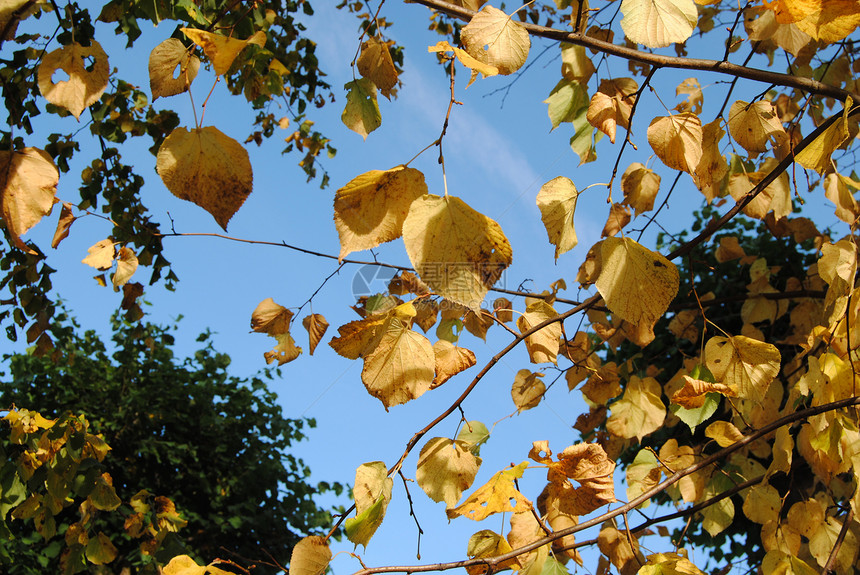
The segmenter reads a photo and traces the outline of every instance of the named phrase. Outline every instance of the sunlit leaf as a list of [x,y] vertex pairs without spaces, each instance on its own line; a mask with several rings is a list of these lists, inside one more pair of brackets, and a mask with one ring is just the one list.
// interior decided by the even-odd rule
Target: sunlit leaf
[[706,365],[716,380],[736,389],[739,397],[759,401],[764,399],[768,387],[778,373],[780,366],[780,354],[775,346],[743,336],[735,336],[730,338],[715,336],[708,341],[705,348]]
[[331,560],[332,555],[327,542],[324,537],[318,536],[309,536],[301,539],[295,546],[292,551],[290,560],[289,571],[290,575],[322,575],[326,570]]
[[310,314],[302,320],[303,327],[308,331],[309,339],[309,354],[313,355],[314,351],[324,335],[329,326],[323,315],[319,314]]
[[524,64],[527,58],[530,46],[529,34],[524,28],[501,10],[488,5],[483,7],[460,32],[460,37],[466,51],[476,59],[497,68],[502,75],[512,74]]
[[542,380],[544,373],[534,373],[526,369],[518,370],[511,389],[511,395],[514,403],[519,413],[535,407],[539,404],[546,390],[546,388]]
[[[559,339],[562,334],[561,322],[553,322],[527,337],[525,342],[531,363],[556,363],[559,346]],[[558,316],[554,308],[542,299],[529,305],[524,312],[517,320],[517,326],[522,334],[542,323]]]
[[752,103],[739,100],[733,103],[729,111],[728,121],[729,131],[733,139],[753,156],[768,150],[771,144],[776,145],[787,139],[787,135],[772,103],[763,100]]
[[647,131],[647,139],[659,158],[670,168],[687,172],[691,174],[695,171],[703,156],[703,134],[701,122],[698,116],[688,112],[668,116],[656,117],[651,121]]
[[346,96],[347,102],[341,117],[342,121],[346,127],[362,136],[366,140],[367,136],[381,126],[381,117],[376,94],[377,89],[373,82],[365,78],[360,78],[348,83],[343,86],[348,91]]
[[110,238],[99,241],[88,249],[88,254],[81,262],[99,270],[106,270],[112,267],[115,255],[115,247],[112,240]]
[[398,84],[398,75],[387,44],[375,37],[371,37],[362,43],[361,52],[356,64],[360,74],[374,83],[384,97],[389,98],[393,88]]
[[240,40],[211,32],[197,29],[185,28],[179,29],[193,42],[202,48],[204,52],[211,62],[216,74],[223,75],[227,72],[238,54],[251,44],[263,47],[266,42],[266,34],[262,31],[258,31],[246,40]]
[[529,463],[525,461],[517,466],[497,472],[488,482],[479,488],[463,501],[461,505],[447,511],[449,519],[460,516],[479,521],[484,519],[492,514],[504,512],[523,513],[528,512],[532,504],[514,487],[514,479],[520,478]]
[[[107,88],[110,71],[107,55],[96,40],[91,40],[88,48],[74,42],[55,50],[44,56],[38,69],[38,83],[41,94],[52,104],[66,109],[77,119],[87,107],[97,102]],[[54,77],[59,69],[67,75],[69,79],[54,81]]]
[[453,441],[447,438],[433,438],[426,443],[420,452],[417,466],[416,479],[418,484],[432,500],[439,502],[444,501],[448,508],[454,507],[464,491],[472,485],[482,461],[469,450],[469,444],[461,440]]
[[439,340],[432,345],[435,357],[435,365],[436,375],[433,384],[433,388],[440,386],[453,376],[475,365],[476,359],[473,352],[465,348],[453,345],[452,343],[445,340]]
[[395,317],[389,320],[377,347],[366,356],[361,376],[363,382],[369,393],[380,400],[386,408],[407,402],[420,396],[431,388],[435,374],[435,356],[432,345],[426,337],[404,325],[400,320]]
[[555,247],[555,258],[576,246],[578,242],[573,218],[579,193],[570,179],[560,176],[543,185],[537,195],[536,201],[550,241]]
[[656,48],[686,41],[692,34],[697,22],[698,14],[694,0],[623,0],[620,8],[623,15],[621,25],[628,39],[635,43],[642,44],[650,48]]
[[[148,68],[150,84],[153,101],[160,97],[175,95],[187,91],[198,73],[201,61],[187,49],[178,38],[168,38],[153,49],[150,55]],[[175,74],[178,66],[179,72]]]
[[35,148],[25,148],[19,151],[0,151],[0,215],[16,246],[29,253],[36,253],[25,245],[20,238],[46,215],[50,214],[53,206],[60,173],[50,157],[45,151]]
[[628,383],[623,396],[610,406],[611,414],[606,423],[607,430],[614,435],[625,438],[637,438],[640,442],[643,437],[659,429],[665,419],[666,408],[661,399],[661,385],[654,379],[649,377],[643,378],[632,376]]

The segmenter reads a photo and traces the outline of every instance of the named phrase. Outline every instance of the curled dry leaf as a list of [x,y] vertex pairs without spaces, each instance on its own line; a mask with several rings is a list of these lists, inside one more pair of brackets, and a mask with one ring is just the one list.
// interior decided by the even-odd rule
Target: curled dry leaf
[[372,81],[383,95],[389,99],[393,88],[398,84],[398,74],[390,54],[388,43],[373,37],[362,43],[360,56],[356,62],[360,75]]
[[568,178],[560,176],[543,185],[537,195],[536,202],[541,214],[541,218],[546,229],[549,241],[555,246],[555,258],[576,246],[578,242],[573,220],[577,199],[579,194],[573,182]]
[[463,501],[458,507],[446,510],[449,519],[460,516],[475,520],[480,521],[493,514],[502,512],[525,513],[531,509],[531,502],[517,490],[513,481],[522,477],[524,471],[528,466],[528,462],[524,461],[517,466],[497,472],[488,482],[479,488]]
[[266,40],[266,34],[260,30],[246,40],[241,40],[202,30],[187,28],[181,28],[182,32],[193,42],[202,48],[212,64],[214,70],[217,75],[222,75],[226,73],[239,53],[251,43],[261,47],[265,46]]
[[434,53],[443,52],[452,52],[459,62],[471,70],[471,76],[466,88],[471,85],[477,77],[478,73],[482,74],[483,79],[499,74],[499,69],[495,66],[483,62],[473,57],[466,51],[450,45],[447,41],[440,41],[434,46],[428,47],[428,52]]
[[268,298],[259,303],[252,313],[251,322],[251,327],[254,332],[263,333],[273,336],[289,331],[291,320],[294,314],[286,308],[274,302],[273,298]]
[[346,127],[362,136],[365,141],[369,134],[381,126],[381,116],[376,95],[377,89],[373,82],[365,78],[360,78],[348,83],[343,86],[348,91],[346,96],[347,102],[341,117],[342,121]]
[[76,218],[72,213],[72,204],[63,201],[61,212],[56,230],[52,240],[51,247],[56,249],[62,240],[68,237],[70,228],[76,219]]
[[418,170],[403,166],[399,166],[385,171],[373,170],[358,176],[336,191],[334,202],[334,218],[341,245],[339,257],[340,261],[352,252],[374,248],[381,244],[401,237],[404,221],[414,200],[428,193],[423,173]]
[[451,342],[441,339],[432,345],[435,357],[435,367],[436,375],[432,385],[431,389],[435,388],[443,384],[449,379],[455,375],[475,365],[476,361],[475,355],[472,351],[462,347],[454,346]]
[[35,148],[25,148],[19,151],[0,151],[0,215],[16,246],[29,253],[36,254],[32,249],[26,247],[20,237],[52,211],[59,177],[59,173],[50,156],[45,151]]
[[112,282],[115,287],[121,287],[129,281],[135,272],[138,266],[138,259],[133,250],[127,247],[123,247],[118,250],[116,261],[117,261],[117,268],[112,277]]
[[293,549],[290,560],[290,567],[289,571],[290,575],[323,575],[325,572],[332,558],[332,553],[325,538],[321,536],[308,536],[300,540]]
[[428,194],[413,201],[403,226],[403,240],[411,262],[421,278],[430,288],[447,299],[466,306],[478,313],[486,294],[513,260],[511,247],[500,227],[496,222],[473,209],[460,199],[452,196],[442,197]]
[[98,270],[106,270],[112,267],[115,254],[115,247],[112,240],[110,238],[99,241],[88,249],[88,254],[81,262]]
[[[91,45],[86,47],[73,43],[53,51],[44,57],[38,69],[38,83],[41,93],[50,103],[66,109],[77,119],[88,106],[96,103],[107,88],[110,71],[107,55],[96,41],[91,40]],[[54,82],[53,78],[58,69],[68,74],[68,79]],[[85,61],[90,58],[92,62],[88,67]]]
[[[150,84],[153,101],[160,97],[171,96],[187,91],[198,73],[200,65],[200,60],[188,51],[181,41],[175,38],[168,38],[153,49],[150,55],[148,64]],[[178,76],[174,77],[177,66],[179,70]]]
[[417,483],[432,500],[438,502],[444,501],[448,509],[454,507],[464,491],[471,486],[481,464],[482,460],[471,452],[467,443],[463,441],[438,437],[429,440],[420,451],[417,467],[416,478]]
[[631,220],[631,215],[629,206],[619,203],[613,203],[610,208],[609,214],[607,220],[601,233],[601,237],[612,237],[619,233]]
[[252,191],[253,177],[251,165],[247,151],[235,140],[227,136],[215,127],[208,126],[189,131],[182,127],[176,128],[164,141],[158,151],[156,169],[167,187],[176,197],[193,202],[208,211],[225,231],[229,221],[242,205]]
[[486,64],[496,67],[501,75],[508,75],[513,73],[521,67],[526,61],[530,47],[529,35],[525,28],[501,10],[488,5],[483,7],[481,11],[475,14],[467,25],[461,30],[461,40],[467,52],[476,59]]
[[[559,340],[562,334],[561,322],[554,322],[527,337],[525,342],[531,363],[556,363],[559,346]],[[544,322],[559,315],[551,305],[542,300],[538,300],[527,307],[524,314],[517,319],[517,328],[523,333]]]
[[532,372],[526,369],[523,369],[518,371],[511,389],[511,395],[514,403],[519,413],[536,407],[540,402],[546,390],[546,386],[541,379],[545,374],[538,372]]
[[309,337],[309,354],[313,355],[316,347],[321,340],[329,326],[329,325],[323,315],[319,314],[310,314],[302,320],[303,327],[308,331]]
[[717,393],[729,397],[736,397],[737,393],[729,386],[719,383],[712,383],[697,379],[684,375],[683,380],[684,384],[683,387],[673,394],[671,398],[672,403],[678,404],[687,409],[693,409],[703,406],[708,393]]
[[633,162],[622,175],[621,184],[625,199],[624,203],[634,207],[636,217],[643,212],[652,210],[661,180],[660,176],[639,162]]

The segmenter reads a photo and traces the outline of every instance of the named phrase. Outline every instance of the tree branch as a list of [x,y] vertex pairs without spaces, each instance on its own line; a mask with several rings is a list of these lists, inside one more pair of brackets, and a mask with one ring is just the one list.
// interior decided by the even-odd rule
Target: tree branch
[[[526,23],[520,23],[531,35],[583,46],[625,59],[659,67],[712,72],[738,77],[760,82],[794,88],[807,92],[836,98],[843,102],[850,95],[856,102],[860,97],[852,92],[808,78],[742,66],[725,61],[667,56],[655,54],[617,45],[577,33]],[[441,0],[412,0],[416,3],[465,21],[470,21],[475,12]]]

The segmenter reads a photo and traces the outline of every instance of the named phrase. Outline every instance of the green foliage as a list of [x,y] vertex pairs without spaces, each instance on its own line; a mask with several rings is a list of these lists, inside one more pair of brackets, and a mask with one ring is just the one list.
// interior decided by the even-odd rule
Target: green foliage
[[[286,451],[290,445],[303,439],[305,426],[313,426],[313,421],[285,419],[273,393],[267,390],[264,376],[244,380],[228,375],[229,356],[214,351],[206,333],[199,338],[202,348],[190,358],[177,358],[173,351],[174,340],[171,330],[150,324],[133,326],[115,319],[111,349],[93,332],[82,333],[67,319],[51,328],[57,343],[53,358],[19,355],[8,357],[11,378],[0,391],[0,406],[31,406],[47,417],[61,417],[70,412],[81,415],[75,422],[89,421],[86,438],[98,436],[109,440],[110,450],[101,462],[82,463],[78,474],[109,474],[122,504],[118,513],[96,513],[89,531],[109,533],[119,555],[110,565],[117,572],[124,566],[155,568],[148,554],[157,548],[151,541],[144,548],[128,529],[129,521],[145,522],[145,517],[134,517],[147,500],[146,492],[173,500],[186,526],[160,543],[155,558],[162,564],[182,550],[201,557],[230,556],[265,559],[264,551],[283,558],[302,535],[313,533],[330,522],[329,514],[318,509],[311,498],[329,486],[312,487],[306,483],[309,469]],[[10,573],[57,572],[63,536],[78,519],[77,509],[71,507],[55,515],[57,537],[17,518],[6,522],[15,539],[0,543],[3,571]],[[6,483],[12,480],[14,489],[3,488],[4,503],[19,489],[5,466],[0,471]],[[270,572],[262,565],[257,572]]]

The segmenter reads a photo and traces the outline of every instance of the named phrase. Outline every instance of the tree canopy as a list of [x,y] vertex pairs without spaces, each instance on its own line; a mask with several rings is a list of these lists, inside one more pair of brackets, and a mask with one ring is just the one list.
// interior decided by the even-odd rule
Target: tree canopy
[[[263,560],[287,554],[302,536],[327,526],[331,517],[315,505],[311,497],[321,492],[307,484],[309,469],[289,452],[290,445],[305,438],[303,428],[314,421],[286,419],[262,377],[245,380],[227,375],[230,357],[213,349],[206,333],[199,337],[201,349],[187,359],[175,357],[172,331],[149,323],[132,325],[115,319],[111,350],[91,331],[83,333],[62,315],[51,329],[58,351],[54,358],[19,355],[8,357],[10,377],[0,390],[0,404],[37,407],[44,418],[61,419],[71,412],[86,419],[89,434],[111,439],[98,471],[108,474],[116,496],[125,504],[117,513],[95,513],[89,532],[110,534],[117,558],[110,562],[116,573],[127,567],[154,573],[156,562],[167,563],[173,556],[189,552],[198,557],[253,558]],[[6,523],[14,539],[0,544],[0,557],[6,573],[74,572],[92,558],[79,557],[76,566],[42,523],[18,521]],[[175,506],[172,529],[151,540],[139,540],[145,522],[135,514],[147,499],[159,509],[157,520],[170,515],[165,509]],[[79,508],[69,506],[53,511],[54,532],[63,536],[79,525]],[[14,469],[21,442],[14,440],[2,447],[9,458],[0,472],[7,478]],[[48,467],[47,476],[30,478],[51,484],[52,473],[75,476],[60,462]],[[261,562],[260,572],[277,572]],[[86,498],[84,487],[71,491]],[[43,539],[50,544],[42,549],[37,541]]]
[[[337,8],[358,18],[353,52],[342,57],[353,78],[341,89],[327,85],[303,23],[314,15],[310,2],[108,2],[97,15],[78,5],[15,1],[2,10],[2,87],[9,118],[0,143],[3,289],[8,292],[0,316],[10,338],[26,337],[33,355],[59,361],[51,275],[62,263],[24,235],[62,203],[52,246],[78,231],[85,214],[108,219],[113,231],[80,256],[119,292],[127,321],[140,321],[143,267],[151,267],[150,282],[177,282],[163,239],[191,236],[155,220],[143,198],[144,180],[200,207],[224,230],[254,191],[254,169],[247,149],[286,128],[286,150],[332,197],[333,213],[318,225],[338,234],[338,254],[291,242],[206,234],[248,244],[266,244],[338,262],[308,299],[283,288],[249,305],[251,329],[276,340],[266,363],[361,361],[360,382],[386,412],[456,387],[460,392],[428,421],[404,430],[400,456],[356,464],[352,508],[292,547],[289,562],[292,575],[322,575],[332,560],[331,537],[342,527],[362,575],[465,569],[472,575],[510,568],[524,575],[557,575],[577,569],[621,575],[718,571],[739,564],[763,574],[857,571],[860,481],[857,375],[857,189],[854,148],[858,133],[858,0],[536,0],[517,7],[479,0],[413,0],[409,17],[427,17],[433,40],[395,39],[392,2],[342,2]],[[561,168],[539,188],[531,217],[540,222],[555,258],[544,258],[544,233],[515,249],[499,222],[475,208],[475,192],[449,181],[446,163],[474,152],[452,147],[447,135],[460,110],[482,105],[465,88],[495,82],[544,100],[551,130],[566,130],[580,167]],[[420,133],[396,165],[361,165],[349,181],[332,182],[320,164],[335,135],[315,131],[314,118],[336,105],[342,124],[373,147],[386,111],[409,86],[409,58],[433,59],[450,82],[434,133]],[[407,498],[419,535],[424,532],[413,507],[412,481],[455,522],[483,521],[449,561],[410,565],[370,566],[361,560],[395,498]],[[521,451],[492,440],[497,428],[470,415],[470,399],[501,364],[516,365],[509,392],[515,414],[550,408],[550,388],[564,386],[582,402],[568,422],[578,433],[570,446],[520,430],[532,447]],[[318,294],[346,265],[393,271],[385,287],[344,303],[359,315],[330,331]],[[148,59],[149,90],[121,80],[96,34],[103,22],[134,46],[146,21],[160,25]],[[257,114],[245,143],[203,122],[207,101],[221,80]],[[559,262],[559,280],[528,290],[499,284],[517,257]],[[561,60],[561,76],[547,95],[528,83],[538,44]],[[660,217],[682,194],[704,204],[681,234],[667,232]],[[58,182],[69,177],[71,159],[95,152],[80,178],[80,198],[57,197]],[[201,572],[215,557],[176,556],[164,569],[170,575]],[[573,262],[583,219],[605,221],[600,238]],[[122,160],[123,145],[144,135],[154,157]],[[607,201],[600,216],[578,214],[576,206],[598,193]],[[12,432],[31,418],[30,412],[9,411]],[[5,512],[35,515],[43,508],[14,503]],[[215,73],[215,85],[200,90],[201,66]],[[161,106],[188,96],[190,114]],[[600,154],[600,179],[581,176]],[[486,469],[490,451],[512,464]],[[42,113],[84,124],[37,122]],[[299,322],[308,335],[307,355],[298,344]],[[441,174],[440,186],[428,186],[431,169]],[[387,260],[405,252],[409,266]],[[474,352],[483,339],[493,355]]]

